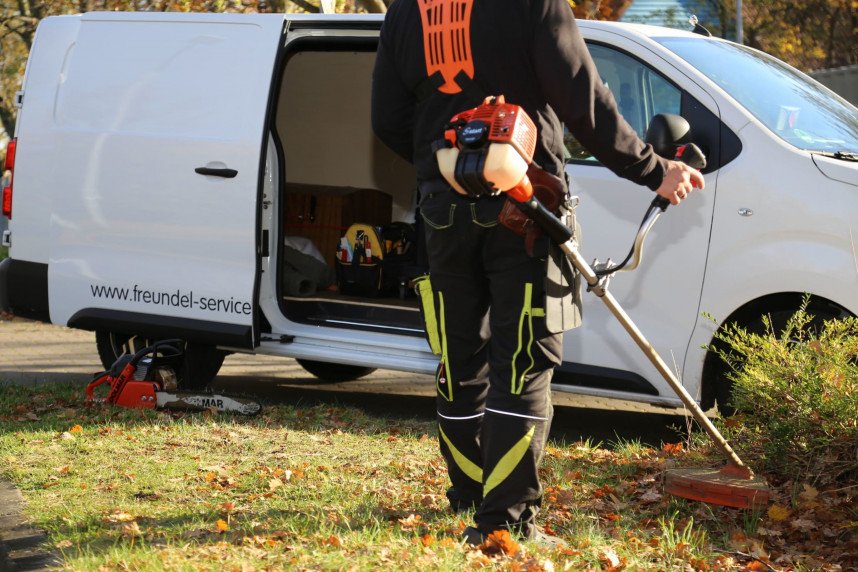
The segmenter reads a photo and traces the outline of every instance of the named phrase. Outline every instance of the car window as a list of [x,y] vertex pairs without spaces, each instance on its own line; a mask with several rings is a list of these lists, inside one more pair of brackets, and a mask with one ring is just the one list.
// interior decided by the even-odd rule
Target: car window
[[[604,84],[610,89],[624,118],[642,138],[652,117],[660,113],[680,114],[681,94],[679,89],[651,68],[627,54],[606,46],[597,44],[589,44],[588,47]],[[568,130],[564,128],[564,139],[570,160],[596,160],[574,137]]]
[[810,151],[858,153],[858,115],[850,104],[819,83],[784,63],[762,52],[726,41],[700,37],[696,38],[656,38],[657,41],[690,63],[723,89],[776,135],[793,146]]

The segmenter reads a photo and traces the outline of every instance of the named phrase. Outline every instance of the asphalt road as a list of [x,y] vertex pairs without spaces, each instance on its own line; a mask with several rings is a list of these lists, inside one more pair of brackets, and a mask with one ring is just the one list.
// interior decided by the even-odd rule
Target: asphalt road
[[[215,389],[223,392],[234,391],[255,395],[264,403],[327,403],[356,406],[374,414],[431,420],[434,416],[433,380],[430,376],[380,370],[360,380],[341,383],[324,383],[307,373],[293,359],[237,354],[227,357],[214,385]],[[93,333],[18,319],[0,319],[0,387],[5,383],[33,385],[58,382],[86,384],[102,368],[97,355]],[[665,413],[664,409],[623,401],[554,392],[555,415],[551,436],[569,441],[588,439],[608,444],[619,439],[635,439],[656,446],[663,442],[677,442],[687,424],[680,411]]]

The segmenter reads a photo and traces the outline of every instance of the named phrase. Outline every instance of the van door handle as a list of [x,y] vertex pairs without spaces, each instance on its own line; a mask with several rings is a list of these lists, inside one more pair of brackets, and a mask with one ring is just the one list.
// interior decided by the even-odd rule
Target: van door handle
[[225,168],[197,167],[195,170],[196,173],[203,175],[215,176],[219,177],[228,178],[232,178],[237,177],[238,171],[233,169]]

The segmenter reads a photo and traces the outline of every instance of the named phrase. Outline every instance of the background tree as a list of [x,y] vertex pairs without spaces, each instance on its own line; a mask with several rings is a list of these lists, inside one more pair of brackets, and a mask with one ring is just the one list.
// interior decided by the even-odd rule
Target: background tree
[[615,21],[619,19],[631,4],[633,0],[581,0],[577,1],[569,0],[576,18],[581,19],[585,19]]
[[853,0],[811,0],[803,2],[788,0],[749,1],[743,5],[745,43],[775,56],[800,69],[807,71],[818,69],[858,64],[858,3]]

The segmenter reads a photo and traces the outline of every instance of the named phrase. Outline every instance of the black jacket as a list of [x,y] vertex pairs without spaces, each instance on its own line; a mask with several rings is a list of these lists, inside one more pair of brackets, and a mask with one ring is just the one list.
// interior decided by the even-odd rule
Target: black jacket
[[[504,95],[507,102],[522,106],[537,125],[539,138],[533,161],[556,176],[563,172],[563,122],[581,144],[602,163],[618,175],[655,190],[663,180],[666,164],[637,135],[619,113],[612,94],[603,84],[582,38],[567,0],[474,0],[470,39],[475,72],[473,80],[481,96]],[[427,77],[421,22],[418,0],[396,0],[388,11],[382,28],[373,78],[372,126],[381,141],[416,167],[418,182],[436,181],[441,179],[431,148],[432,142],[442,138],[444,124],[457,113],[476,106],[482,100],[467,91],[452,95],[437,92],[419,101],[415,93]]]

